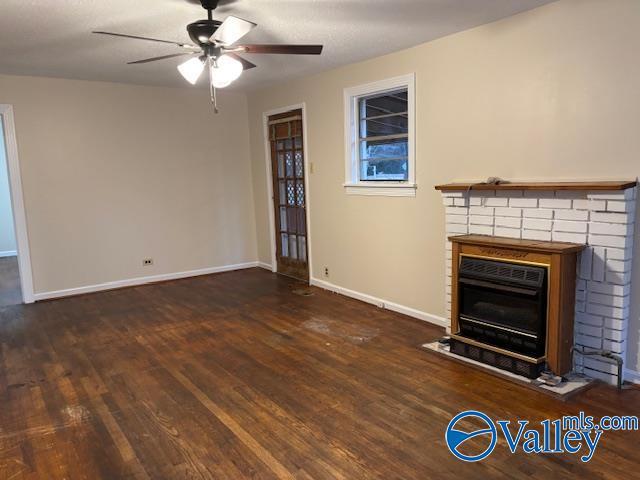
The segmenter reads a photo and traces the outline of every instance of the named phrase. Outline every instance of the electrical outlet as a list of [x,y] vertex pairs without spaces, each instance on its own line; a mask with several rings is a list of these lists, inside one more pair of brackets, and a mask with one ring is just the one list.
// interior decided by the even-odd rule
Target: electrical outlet
[[143,260],[143,266],[149,266],[153,265],[153,259],[149,258]]
[[329,269],[328,267],[324,267],[324,275],[325,277],[329,277]]

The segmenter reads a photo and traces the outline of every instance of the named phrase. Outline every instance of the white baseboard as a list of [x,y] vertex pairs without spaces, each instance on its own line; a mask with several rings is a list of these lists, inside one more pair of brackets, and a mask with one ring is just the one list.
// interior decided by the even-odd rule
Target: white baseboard
[[359,292],[347,289],[316,278],[311,278],[310,283],[315,286],[340,294],[371,304],[415,318],[439,326],[447,328],[450,324],[445,318],[435,315],[420,311],[416,309],[402,305]]
[[214,267],[196,270],[150,276],[121,280],[94,285],[80,287],[62,290],[37,293],[34,296],[36,301],[65,297],[126,287],[137,286],[152,283],[186,278],[231,271],[259,267],[260,263],[256,261],[239,264]]
[[270,263],[264,262],[259,262],[261,261],[257,262],[257,266],[260,268],[267,269],[265,270],[273,271],[273,267]]
[[624,379],[633,383],[640,384],[640,372],[626,368],[624,370]]
[[12,250],[10,251],[0,251],[0,258],[8,257],[17,256],[17,252],[16,250]]

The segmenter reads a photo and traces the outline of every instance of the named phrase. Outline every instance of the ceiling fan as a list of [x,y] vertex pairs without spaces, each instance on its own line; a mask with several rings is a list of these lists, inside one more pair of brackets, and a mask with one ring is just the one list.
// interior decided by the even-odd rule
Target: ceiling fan
[[227,87],[241,75],[243,71],[256,67],[253,63],[241,57],[238,53],[263,54],[289,54],[318,55],[322,53],[323,45],[252,44],[236,45],[239,40],[257,26],[255,23],[233,16],[228,16],[223,22],[213,19],[213,12],[218,6],[221,0],[199,0],[203,8],[208,12],[207,20],[199,20],[186,26],[189,36],[194,43],[184,43],[139,36],[102,31],[95,31],[91,33],[170,44],[188,50],[183,52],[129,62],[127,64],[142,64],[182,56],[197,56],[186,61],[178,66],[178,71],[188,82],[195,85],[205,69],[208,67],[211,98],[216,113],[218,113],[217,105],[216,90]]

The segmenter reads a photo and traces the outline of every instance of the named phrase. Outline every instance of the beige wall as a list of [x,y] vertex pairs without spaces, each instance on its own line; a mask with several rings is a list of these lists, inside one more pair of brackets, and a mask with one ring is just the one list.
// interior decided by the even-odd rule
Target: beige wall
[[[566,0],[404,51],[250,94],[249,107],[259,259],[270,262],[262,112],[296,103],[307,102],[308,158],[315,165],[311,179],[313,276],[322,279],[322,267],[329,266],[331,283],[444,317],[444,211],[439,194],[432,189],[437,183],[499,176],[508,179],[603,179],[636,178],[640,172],[638,121],[640,110],[640,63],[637,56],[640,48],[640,2],[636,0]],[[416,198],[395,198],[346,196],[343,188],[344,168],[343,88],[412,72],[417,75],[417,181],[419,186]],[[640,322],[636,299],[632,310],[629,367],[640,369],[638,354]],[[635,299],[640,298],[639,268],[636,264]]]
[[16,250],[16,245],[10,195],[8,176],[8,172],[6,160],[6,152],[4,144],[4,133],[2,120],[0,117],[0,252],[12,252]]
[[[185,271],[252,261],[257,259],[249,158],[246,97],[238,94],[223,94],[221,101],[221,115],[213,115],[206,91],[26,77],[0,76],[0,103],[13,104],[30,243],[35,292],[40,293],[144,276]],[[154,258],[154,266],[142,267],[142,259]]]

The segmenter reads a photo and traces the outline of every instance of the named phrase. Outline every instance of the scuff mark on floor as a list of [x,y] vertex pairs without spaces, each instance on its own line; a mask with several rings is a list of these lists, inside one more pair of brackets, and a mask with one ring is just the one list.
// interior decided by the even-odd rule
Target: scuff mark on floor
[[340,338],[355,344],[360,344],[368,342],[379,335],[379,329],[366,326],[360,324],[343,322],[338,320],[324,317],[325,318],[316,318],[305,321],[302,325],[306,329],[335,338]]

